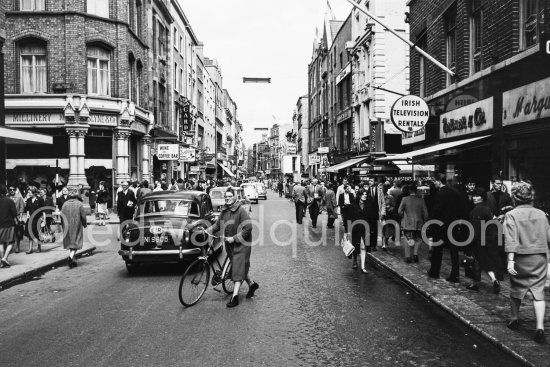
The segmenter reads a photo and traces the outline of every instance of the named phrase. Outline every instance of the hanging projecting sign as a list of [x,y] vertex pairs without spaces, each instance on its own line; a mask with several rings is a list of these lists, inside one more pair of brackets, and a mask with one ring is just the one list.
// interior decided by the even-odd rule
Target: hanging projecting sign
[[426,103],[422,98],[412,95],[408,95],[400,98],[394,103],[390,111],[391,119],[395,127],[404,132],[413,132],[424,128],[428,120],[430,114],[428,105]]
[[321,160],[321,159],[319,155],[309,155],[309,165],[315,165],[320,164]]
[[158,144],[157,154],[157,158],[160,160],[179,160],[179,145],[175,144]]
[[188,149],[181,147],[180,148],[180,160],[183,162],[195,162],[196,159],[195,154],[195,150],[194,148]]
[[329,153],[329,147],[318,147],[318,153],[321,154],[325,154]]

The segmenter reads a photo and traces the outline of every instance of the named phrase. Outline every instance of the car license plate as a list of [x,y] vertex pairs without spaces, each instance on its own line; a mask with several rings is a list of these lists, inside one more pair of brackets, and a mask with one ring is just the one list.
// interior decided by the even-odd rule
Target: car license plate
[[167,243],[169,240],[168,236],[146,236],[142,239],[144,239],[144,242],[153,243]]

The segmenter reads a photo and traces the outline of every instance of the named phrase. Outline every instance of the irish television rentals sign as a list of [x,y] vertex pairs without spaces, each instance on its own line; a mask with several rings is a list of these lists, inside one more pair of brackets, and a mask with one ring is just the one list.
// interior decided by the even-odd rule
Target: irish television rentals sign
[[392,122],[396,128],[403,132],[413,132],[424,129],[430,114],[428,105],[422,98],[412,95],[408,95],[397,99],[393,105],[392,105],[390,113]]

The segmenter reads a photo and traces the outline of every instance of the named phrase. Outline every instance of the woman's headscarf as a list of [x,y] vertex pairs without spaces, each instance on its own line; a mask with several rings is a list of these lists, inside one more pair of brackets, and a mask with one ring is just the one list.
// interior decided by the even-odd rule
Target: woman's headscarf
[[534,198],[533,197],[533,188],[531,184],[524,181],[520,181],[513,184],[511,190],[512,194],[512,198],[517,206],[518,205],[528,204],[532,202]]

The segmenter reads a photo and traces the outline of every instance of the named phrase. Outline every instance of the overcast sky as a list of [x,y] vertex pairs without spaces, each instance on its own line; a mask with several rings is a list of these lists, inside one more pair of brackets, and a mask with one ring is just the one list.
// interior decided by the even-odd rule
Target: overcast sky
[[[217,59],[221,67],[223,79],[223,87],[228,90],[238,108],[238,117],[245,129],[245,142],[247,146],[257,141],[260,136],[253,131],[256,127],[271,127],[275,121],[281,124],[292,122],[292,115],[299,97],[307,94],[307,66],[311,60],[314,35],[316,26],[321,33],[325,11],[327,7],[327,0],[179,0],[186,15],[199,41],[204,42],[204,53],[206,57]],[[345,20],[352,6],[345,0],[330,0],[330,5],[338,20]],[[242,77],[272,77],[272,84],[242,84]]]

